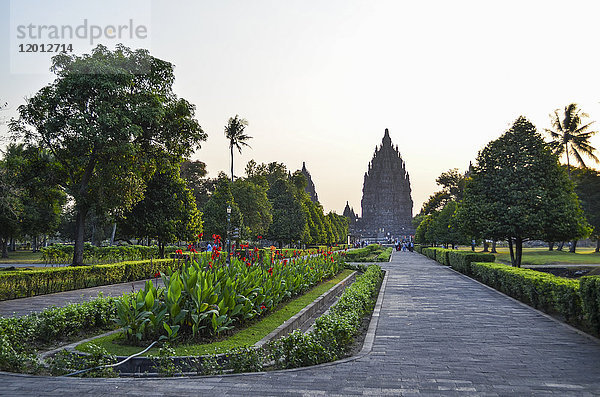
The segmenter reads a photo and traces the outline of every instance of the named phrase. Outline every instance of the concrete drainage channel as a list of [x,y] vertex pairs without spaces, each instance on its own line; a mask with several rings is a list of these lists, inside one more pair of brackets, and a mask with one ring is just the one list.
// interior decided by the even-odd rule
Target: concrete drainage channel
[[[346,287],[354,282],[356,278],[357,272],[355,271],[330,289],[259,341],[254,346],[257,348],[261,347],[271,341],[286,335],[297,329],[307,332],[312,328],[315,320],[327,311],[335,303]],[[160,375],[154,372],[156,363],[156,359],[151,358],[144,356],[133,357],[116,367],[121,376],[140,377],[154,377]],[[203,356],[195,356],[193,357],[183,356],[172,357],[174,364],[181,367],[185,372],[193,370],[191,366],[202,360]],[[44,358],[52,355],[60,350],[65,349],[75,353],[84,355],[87,354],[75,350],[76,345],[92,340],[98,337],[94,337],[84,341],[80,341],[53,351],[45,352],[40,358]],[[221,365],[226,359],[226,353],[216,355],[217,360]],[[117,356],[117,362],[126,360],[129,357],[123,356]],[[103,335],[108,335],[121,331],[117,330]]]

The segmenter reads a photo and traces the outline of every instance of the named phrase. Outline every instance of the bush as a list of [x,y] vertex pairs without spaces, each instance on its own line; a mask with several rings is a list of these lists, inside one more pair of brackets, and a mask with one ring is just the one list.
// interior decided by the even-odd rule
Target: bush
[[322,316],[317,320],[313,332],[306,334],[296,331],[270,344],[271,356],[279,368],[292,368],[322,363],[338,359],[347,353],[360,326],[363,316],[372,309],[377,289],[383,277],[383,272],[379,266],[372,265],[350,286],[346,289],[336,304],[331,308],[330,313]]
[[492,254],[476,253],[465,251],[448,250],[447,257],[448,255],[448,264],[454,269],[462,273],[470,276],[472,274],[470,264],[473,262],[495,262],[495,256]]
[[563,278],[529,269],[517,268],[502,264],[473,262],[470,266],[473,277],[494,288],[545,312],[564,316],[567,322],[578,324],[581,320],[581,299],[578,292],[580,283],[576,280]]
[[174,260],[165,259],[163,260],[151,260],[89,266],[49,268],[40,268],[32,270],[14,271],[0,273],[0,300],[5,300],[46,294],[91,287],[135,281],[155,277],[157,273],[166,271],[171,266],[178,263]]
[[589,276],[580,278],[580,293],[582,304],[582,311],[587,324],[595,334],[600,335],[600,276]]
[[73,304],[60,308],[52,308],[39,313],[34,313],[26,316],[13,318],[0,318],[0,370],[28,372],[34,371],[36,366],[34,353],[36,349],[85,332],[107,328],[113,325],[112,319],[115,314],[115,306],[116,298],[106,297],[79,304]]
[[[84,247],[84,252],[83,257],[84,263],[90,264],[111,263],[129,261],[148,260],[152,258],[159,258],[159,248],[156,246],[131,245],[121,246],[97,247],[87,242]],[[70,245],[55,244],[40,249],[43,261],[48,264],[66,264],[71,263],[73,256],[74,246]],[[169,254],[178,249],[174,246],[165,247],[165,254]]]

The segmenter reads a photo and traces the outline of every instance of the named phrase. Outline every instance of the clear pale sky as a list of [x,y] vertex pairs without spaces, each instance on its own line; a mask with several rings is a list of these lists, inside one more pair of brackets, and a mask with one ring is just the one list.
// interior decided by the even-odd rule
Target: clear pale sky
[[[347,200],[359,214],[363,177],[375,148],[388,127],[394,144],[398,144],[411,179],[415,214],[435,188],[435,177],[451,168],[465,169],[483,146],[503,133],[520,114],[526,116],[541,130],[550,126],[549,113],[574,101],[595,120],[600,120],[600,83],[598,18],[600,2],[594,1],[354,1],[350,0],[204,1],[167,1],[146,2],[151,15],[151,55],[175,63],[175,92],[197,106],[197,118],[209,138],[192,157],[206,162],[211,177],[229,169],[229,153],[223,130],[228,118],[237,114],[249,121],[247,132],[254,137],[241,156],[235,153],[235,173],[241,175],[247,160],[284,162],[292,171],[300,168],[304,160],[314,180],[319,197],[326,210],[342,211]],[[0,66],[0,101],[10,103],[3,117],[12,117],[24,99],[52,80],[53,74],[11,74],[10,1],[0,0],[0,50],[4,54]],[[33,1],[31,15],[82,20],[69,2],[85,8],[87,19],[108,10],[122,16],[136,11],[115,9],[120,2]],[[600,134],[591,142],[600,149]],[[6,126],[0,126],[4,141],[6,145]]]

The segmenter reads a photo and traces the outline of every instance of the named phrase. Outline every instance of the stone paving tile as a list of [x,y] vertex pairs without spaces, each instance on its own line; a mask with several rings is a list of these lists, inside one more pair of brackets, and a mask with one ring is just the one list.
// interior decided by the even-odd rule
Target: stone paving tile
[[81,379],[34,377],[0,374],[0,395],[123,395],[292,396],[378,395],[413,396],[521,396],[539,395],[582,396],[600,396],[600,344],[547,317],[418,254],[412,253],[395,253],[391,262],[383,265],[390,272],[371,353],[356,360],[298,370],[216,377],[156,379]]

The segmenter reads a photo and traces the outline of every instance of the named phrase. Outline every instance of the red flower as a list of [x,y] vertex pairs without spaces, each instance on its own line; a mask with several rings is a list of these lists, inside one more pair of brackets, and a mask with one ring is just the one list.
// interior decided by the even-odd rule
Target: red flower
[[287,262],[287,259],[284,259],[283,262],[283,266],[286,266]]
[[271,267],[266,271],[271,275],[272,275],[273,271],[273,267]]
[[155,278],[158,278],[160,275],[159,271],[158,273],[157,271],[154,275]]
[[260,309],[263,310],[267,309],[266,308],[266,306],[262,305],[261,305]]

